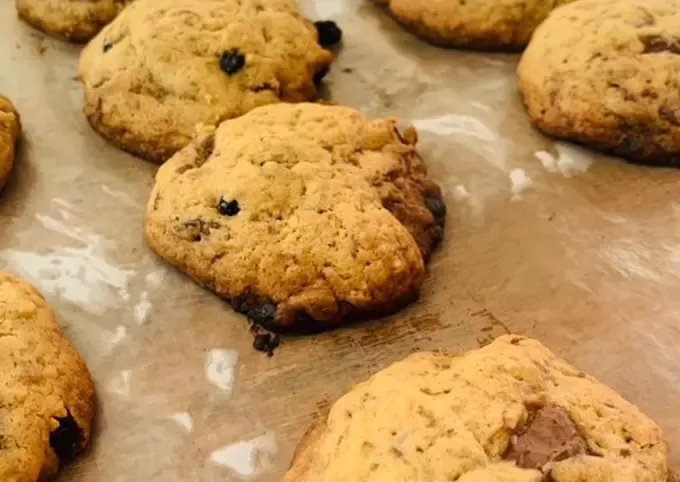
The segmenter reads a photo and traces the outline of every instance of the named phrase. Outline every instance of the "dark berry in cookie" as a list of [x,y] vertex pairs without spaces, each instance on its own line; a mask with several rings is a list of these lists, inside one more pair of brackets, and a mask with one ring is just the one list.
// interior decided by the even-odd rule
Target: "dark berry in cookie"
[[238,201],[234,200],[228,201],[224,200],[224,198],[220,198],[217,208],[220,214],[231,217],[237,215],[240,211],[240,207]]
[[323,67],[322,69],[316,72],[313,78],[313,82],[318,86],[326,75],[327,75],[329,71],[328,67]]
[[247,313],[248,317],[255,323],[264,327],[267,328],[272,325],[272,323],[276,315],[277,308],[275,304],[269,303],[260,303],[262,304],[255,305],[250,308]]
[[314,23],[318,33],[318,41],[321,46],[326,47],[338,44],[342,38],[342,31],[334,21],[318,21]]
[[82,447],[84,440],[82,431],[69,412],[66,417],[55,419],[60,424],[54,431],[50,433],[49,440],[51,447],[59,459],[62,465],[68,464],[74,459]]
[[220,60],[220,67],[222,71],[229,75],[233,75],[242,69],[245,65],[245,56],[236,49],[233,49],[228,51],[224,52]]
[[425,199],[425,204],[427,208],[432,214],[435,219],[436,223],[441,225],[444,221],[446,216],[446,206],[441,198],[435,198],[429,197]]
[[264,352],[269,356],[273,356],[273,351],[278,347],[280,343],[280,339],[279,335],[266,333],[259,333],[254,336],[253,344],[253,348],[258,351]]

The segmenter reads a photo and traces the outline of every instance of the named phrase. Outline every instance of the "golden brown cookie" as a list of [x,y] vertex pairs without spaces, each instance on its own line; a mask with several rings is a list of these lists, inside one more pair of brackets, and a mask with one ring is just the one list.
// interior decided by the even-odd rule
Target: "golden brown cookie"
[[4,482],[33,482],[45,480],[56,474],[61,466],[71,461],[87,445],[93,414],[93,385],[87,368],[72,346],[62,337],[53,312],[39,293],[30,285],[9,274],[0,272],[0,479]]
[[66,40],[80,42],[86,41],[93,37],[104,26],[114,19],[130,0],[16,0],[16,6],[20,16],[31,25],[52,35]]
[[3,187],[11,171],[14,162],[15,146],[16,141],[20,133],[20,121],[19,116],[11,102],[0,93],[0,190]]
[[263,106],[241,117],[222,123],[215,132],[202,134],[159,169],[148,206],[144,227],[148,243],[158,254],[225,299],[254,322],[271,330],[317,331],[360,316],[390,313],[414,299],[422,285],[426,261],[442,235],[445,210],[438,185],[428,179],[425,164],[415,149],[416,131],[410,128],[404,138],[396,129],[394,119],[367,120],[360,112],[344,107],[304,103]]
[[340,398],[332,407],[329,414],[310,429],[297,450],[291,469],[283,478],[283,482],[399,481],[518,482],[663,482],[669,477],[668,450],[659,427],[615,392],[564,362],[537,341],[514,335],[501,337],[486,347],[454,357],[431,353],[416,354],[381,371]]
[[199,124],[214,125],[223,120],[239,116],[258,106],[282,101],[299,102],[315,98],[316,85],[327,72],[333,55],[319,45],[317,28],[302,16],[293,0],[137,0],[88,44],[82,54],[79,69],[85,90],[85,112],[92,126],[116,145],[143,158],[161,163],[189,142]]
[[393,16],[407,28],[435,44],[445,46],[454,46],[487,49],[521,49],[527,44],[534,30],[547,16],[551,10],[572,0],[382,0],[373,0],[378,4],[388,7]]
[[546,134],[583,143],[641,163],[679,165],[680,161],[680,51],[680,0],[582,0],[556,10],[537,30],[518,67],[519,83],[529,115],[536,126]]

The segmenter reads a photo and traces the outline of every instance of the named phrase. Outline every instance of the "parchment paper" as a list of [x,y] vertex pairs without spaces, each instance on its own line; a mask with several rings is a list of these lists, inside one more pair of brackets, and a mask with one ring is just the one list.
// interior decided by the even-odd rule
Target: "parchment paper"
[[272,359],[252,350],[246,319],[155,256],[144,244],[140,223],[156,167],[113,148],[91,130],[82,114],[82,91],[75,77],[79,47],[50,39],[17,20],[12,0],[0,0],[0,90],[13,99],[22,116],[24,130],[16,169],[0,199],[0,269],[13,271],[36,285],[54,306],[67,335],[86,359],[98,386],[99,410],[92,448],[58,480],[115,482],[138,481],[275,481],[285,470],[304,429],[348,388],[388,364],[416,350],[443,349],[451,352],[475,348],[508,331],[536,337],[574,364],[612,386],[661,425],[671,445],[671,462],[680,465],[680,171],[635,167],[541,135],[531,129],[517,94],[514,71],[518,56],[437,49],[405,33],[382,11],[361,0],[302,1],[310,19],[335,19],[345,31],[345,41],[326,84],[328,97],[374,116],[398,116],[420,128],[422,152],[444,190],[449,209],[445,242],[433,259],[421,301],[389,319],[305,338],[286,338]]

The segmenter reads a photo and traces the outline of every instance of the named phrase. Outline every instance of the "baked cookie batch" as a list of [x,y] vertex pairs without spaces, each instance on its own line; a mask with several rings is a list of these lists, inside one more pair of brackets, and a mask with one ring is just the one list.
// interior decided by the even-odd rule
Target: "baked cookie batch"
[[[446,209],[439,186],[429,177],[414,127],[400,128],[396,118],[372,119],[349,107],[313,103],[342,33],[332,21],[307,21],[292,0],[15,0],[19,15],[33,26],[69,41],[89,41],[80,55],[79,76],[84,88],[86,116],[93,128],[117,147],[160,165],[142,226],[149,246],[164,259],[231,304],[258,329],[273,332],[254,346],[271,354],[281,332],[309,333],[332,328],[348,321],[392,313],[418,298],[430,257],[442,239]],[[349,391],[304,435],[284,482],[406,481],[513,482],[671,482],[678,479],[668,464],[668,448],[660,428],[612,390],[564,362],[537,341],[513,335],[501,337],[485,348],[454,356],[421,352],[391,366]],[[680,157],[680,0],[375,0],[408,29],[437,45],[524,51],[518,67],[519,86],[531,121],[545,134],[579,142],[635,162],[675,165]],[[0,273],[0,482],[47,481],[82,451],[89,440],[94,408],[94,386],[83,360],[62,336],[53,313],[36,289],[10,274]],[[0,95],[0,189],[9,176],[20,131],[19,115],[10,101]]]

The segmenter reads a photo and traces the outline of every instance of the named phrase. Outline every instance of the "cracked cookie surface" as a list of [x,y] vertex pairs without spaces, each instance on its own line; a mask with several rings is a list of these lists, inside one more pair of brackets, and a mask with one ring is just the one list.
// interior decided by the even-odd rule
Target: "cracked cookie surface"
[[83,42],[88,40],[98,33],[102,27],[112,21],[130,0],[16,0],[16,6],[20,16],[31,25],[56,37],[75,42]]
[[332,407],[327,417],[311,427],[298,448],[291,468],[282,482],[404,481],[441,482],[455,480],[462,482],[608,482],[612,481],[649,482],[670,481],[667,447],[659,427],[615,392],[564,362],[537,341],[514,335],[505,335],[484,348],[453,357],[431,353],[416,354],[381,371],[340,398]]
[[137,0],[90,42],[81,55],[78,71],[85,88],[85,113],[91,125],[106,138],[123,149],[160,164],[189,142],[199,124],[214,125],[223,120],[239,116],[256,107],[281,101],[296,102],[310,100],[316,96],[316,85],[327,72],[333,55],[320,46],[316,27],[303,17],[293,0]]
[[225,299],[254,322],[272,330],[317,331],[358,317],[378,315],[395,311],[416,298],[425,274],[425,263],[442,236],[445,210],[439,187],[428,179],[426,165],[415,149],[417,133],[411,127],[401,136],[393,119],[367,119],[360,112],[344,107],[304,103],[268,105],[221,124],[216,131],[202,134],[159,169],[147,209],[144,227],[148,243],[158,254]]
[[538,28],[518,67],[519,83],[530,118],[539,129],[550,135],[579,142],[640,163],[680,165],[680,0],[582,0],[557,10]]
[[20,121],[19,116],[14,106],[7,98],[0,94],[0,190],[4,186],[11,171],[14,162],[15,148],[16,141],[20,133]]
[[573,0],[374,0],[377,4],[388,7],[393,16],[408,29],[437,45],[466,47],[486,49],[506,49],[513,50],[520,49],[527,44],[534,30],[548,15],[555,8]]
[[60,467],[70,462],[88,443],[93,412],[93,385],[86,366],[69,342],[63,338],[53,312],[39,293],[31,286],[12,275],[0,272],[0,370],[0,479],[4,482],[33,482],[47,480],[57,473]]

